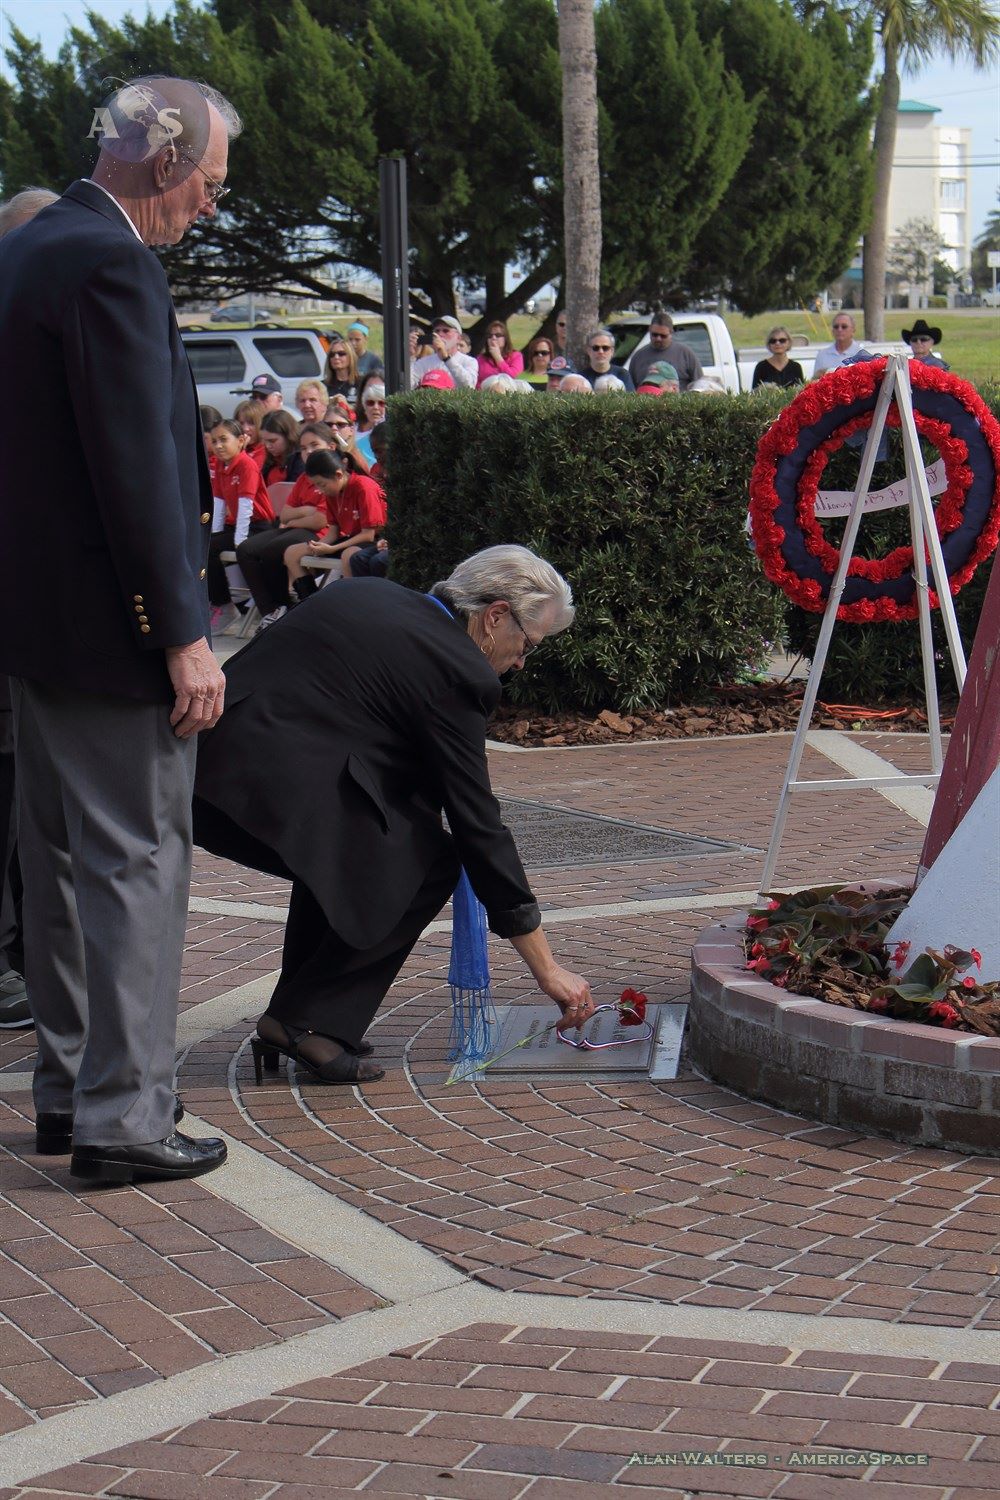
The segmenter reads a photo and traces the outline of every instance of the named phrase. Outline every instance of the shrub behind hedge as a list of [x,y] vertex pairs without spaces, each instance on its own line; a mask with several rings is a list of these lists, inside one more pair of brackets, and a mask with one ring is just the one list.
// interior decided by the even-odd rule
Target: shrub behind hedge
[[764,579],[744,532],[749,471],[759,436],[782,403],[769,394],[737,397],[686,396],[679,400],[628,397],[519,397],[423,391],[391,402],[389,483],[393,578],[424,589],[474,550],[501,542],[520,542],[550,560],[570,581],[579,610],[572,630],[546,644],[508,689],[508,698],[549,710],[612,706],[622,712],[696,695],[760,656],[763,642],[782,639],[785,598]]

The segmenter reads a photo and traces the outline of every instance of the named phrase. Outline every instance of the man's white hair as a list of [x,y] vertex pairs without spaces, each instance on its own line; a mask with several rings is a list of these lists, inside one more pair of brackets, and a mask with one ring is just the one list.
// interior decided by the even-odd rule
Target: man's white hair
[[0,238],[32,219],[38,212],[57,200],[59,195],[47,189],[39,187],[28,187],[13,195],[6,203],[0,204]]
[[562,377],[557,388],[560,393],[573,394],[594,394],[594,389],[584,376],[576,373],[571,373]]
[[501,544],[484,549],[459,564],[448,578],[435,584],[431,592],[440,597],[466,619],[499,600],[506,601],[521,621],[530,624],[542,625],[542,616],[552,610],[553,620],[546,633],[553,634],[566,629],[572,623],[575,613],[570,586],[552,565],[526,548],[516,544]]
[[515,380],[508,374],[501,372],[485,378],[479,387],[480,391],[497,394],[511,394],[515,387]]

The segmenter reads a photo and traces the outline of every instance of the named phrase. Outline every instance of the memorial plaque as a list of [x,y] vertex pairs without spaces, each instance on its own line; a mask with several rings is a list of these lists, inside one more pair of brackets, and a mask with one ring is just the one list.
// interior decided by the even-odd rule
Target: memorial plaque
[[523,863],[528,869],[569,867],[591,864],[681,859],[742,850],[743,845],[574,810],[524,799],[499,798],[502,817],[513,836]]
[[[595,1043],[624,1042],[628,1044],[600,1049],[574,1047],[560,1042],[552,1025],[554,1010],[551,1003],[542,1005],[518,1005],[498,1008],[499,1034],[493,1053],[497,1060],[474,1077],[530,1073],[575,1074],[647,1073],[655,1057],[659,1077],[675,1077],[687,1006],[683,1005],[649,1005],[646,1015],[653,1029],[653,1037],[645,1037],[643,1027],[622,1027],[616,1010],[597,1013],[580,1035]],[[671,1056],[674,1061],[675,1072],[668,1072]],[[454,1075],[466,1076],[458,1065]]]

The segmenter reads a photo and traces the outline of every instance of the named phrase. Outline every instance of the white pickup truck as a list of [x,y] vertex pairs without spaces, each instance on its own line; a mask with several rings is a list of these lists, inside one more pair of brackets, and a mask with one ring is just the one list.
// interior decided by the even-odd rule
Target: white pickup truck
[[[767,347],[736,349],[724,319],[717,313],[671,313],[675,339],[691,348],[702,367],[705,376],[715,378],[730,392],[750,391],[755,365],[769,354]],[[648,343],[649,318],[623,318],[611,320],[609,326],[616,338],[615,363],[626,364],[632,353]],[[792,335],[791,357],[800,364],[807,379],[811,379],[817,352],[827,344],[810,343],[803,335]],[[891,342],[864,343],[865,348],[873,353],[909,352],[906,344]],[[669,361],[669,350],[663,358]]]

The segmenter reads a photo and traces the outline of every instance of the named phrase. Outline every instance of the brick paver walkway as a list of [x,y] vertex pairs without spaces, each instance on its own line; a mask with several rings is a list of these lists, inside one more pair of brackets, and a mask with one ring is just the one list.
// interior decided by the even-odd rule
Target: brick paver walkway
[[[884,1500],[972,1500],[996,1493],[1000,1435],[998,1162],[835,1130],[739,1097],[681,1067],[679,1078],[498,1076],[447,1087],[448,932],[437,924],[416,948],[371,1032],[388,1075],[360,1089],[328,1089],[282,1074],[255,1085],[247,1043],[280,956],[283,884],[199,855],[194,880],[179,1027],[181,1093],[193,1119],[231,1139],[230,1165],[200,1182],[83,1192],[60,1159],[35,1157],[29,1090],[32,1032],[0,1033],[0,1433],[0,1498],[47,1494],[302,1500],[364,1490],[420,1495],[579,1500],[626,1486],[666,1495],[817,1497],[875,1481]],[[533,875],[557,954],[608,1000],[630,982],[661,1003],[685,998],[691,940],[711,921],[739,911],[756,884],[790,742],[776,737],[492,755],[495,786],[502,794],[733,842],[731,853],[538,871]],[[794,806],[777,878],[781,885],[912,873],[923,835],[920,821],[872,791],[828,794]],[[496,1002],[538,1002],[508,945],[492,945]],[[911,771],[926,763],[921,741],[861,734],[848,740]],[[814,778],[844,774],[816,742],[803,770]]]

